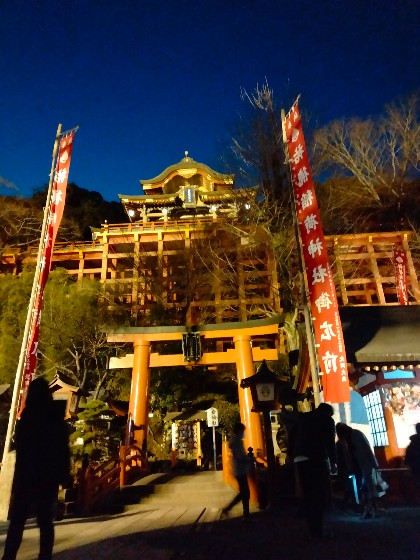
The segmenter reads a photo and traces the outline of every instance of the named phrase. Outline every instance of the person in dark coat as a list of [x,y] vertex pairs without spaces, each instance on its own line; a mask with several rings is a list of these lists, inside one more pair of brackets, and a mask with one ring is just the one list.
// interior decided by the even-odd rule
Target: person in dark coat
[[25,523],[33,511],[36,515],[40,533],[40,549],[38,560],[51,560],[54,541],[54,529],[53,525],[54,511],[59,485],[68,485],[70,478],[70,461],[67,426],[64,421],[62,408],[58,408],[54,402],[46,379],[36,378],[29,385],[24,409],[16,425],[15,436],[16,461],[12,492],[9,527],[2,560],[15,560],[22,540]]
[[405,463],[409,466],[414,479],[416,483],[420,488],[420,423],[417,423],[415,429],[416,427],[416,434],[410,436],[410,442],[406,450]]
[[351,445],[346,436],[346,425],[342,423],[336,423],[337,443],[336,442],[337,457],[337,479],[338,485],[343,494],[343,507],[359,506],[359,490],[361,486],[361,473],[356,463],[352,452]]
[[[336,430],[339,441],[342,441],[347,444],[352,467],[352,473],[356,476],[357,485],[360,490],[364,508],[363,514],[363,518],[368,519],[375,517],[377,510],[377,501],[380,496],[384,494],[388,486],[382,479],[379,470],[378,463],[368,439],[362,431],[353,428],[344,423],[337,423]],[[380,485],[381,493],[377,490]]]
[[325,536],[324,529],[324,518],[325,510],[331,494],[330,474],[336,470],[335,424],[333,418],[333,407],[326,403],[321,403],[318,408],[310,412],[302,414],[297,429],[294,452],[294,459],[303,498],[304,513],[311,538],[321,538]]

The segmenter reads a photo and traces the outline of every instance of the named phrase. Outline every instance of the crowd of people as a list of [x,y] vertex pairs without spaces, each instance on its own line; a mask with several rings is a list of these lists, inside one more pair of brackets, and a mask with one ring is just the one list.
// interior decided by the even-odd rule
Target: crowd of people
[[363,432],[341,422],[335,424],[333,418],[334,410],[332,406],[326,403],[321,403],[318,408],[308,413],[299,414],[297,424],[293,430],[293,436],[289,443],[302,495],[304,511],[310,534],[314,537],[326,536],[323,522],[326,506],[331,502],[331,475],[336,475],[338,490],[342,491],[344,506],[354,506],[361,511],[363,520],[377,516],[378,506],[378,499],[384,495],[389,486],[382,478],[376,457],[368,440]]
[[[335,424],[333,418],[333,407],[326,403],[321,403],[318,408],[308,413],[288,413],[284,414],[287,448],[287,461],[294,463],[295,471],[303,502],[303,510],[310,534],[314,537],[327,536],[323,522],[326,507],[331,500],[331,475],[335,475],[335,486],[342,496],[343,507],[351,507],[360,512],[363,519],[373,519],[378,513],[379,498],[385,495],[389,487],[388,483],[382,478],[380,469],[372,447],[364,432],[341,422]],[[420,423],[417,423],[415,434],[411,436],[409,445],[406,450],[405,463],[410,469],[417,488],[420,488]]]
[[[363,432],[344,423],[335,423],[333,418],[334,410],[330,404],[322,403],[311,412],[284,414],[284,429],[286,436],[287,462],[293,466],[302,500],[302,510],[310,536],[315,539],[328,537],[324,524],[325,513],[331,498],[331,474],[336,475],[342,490],[344,503],[357,503],[363,507],[362,516],[365,520],[376,516],[379,498],[386,493],[388,485],[381,477],[377,461],[371,446]],[[35,513],[40,530],[40,549],[38,560],[51,560],[54,541],[54,511],[59,485],[66,486],[70,479],[70,463],[68,434],[63,416],[54,404],[47,382],[42,378],[36,378],[29,386],[25,406],[17,425],[15,435],[16,463],[10,514],[10,522],[2,560],[15,560],[21,543],[26,520],[31,513]],[[229,442],[234,473],[238,484],[239,493],[222,511],[222,516],[226,516],[236,503],[242,502],[244,520],[249,518],[250,491],[248,479],[253,463],[244,446],[245,425],[238,422],[234,427],[233,436]],[[420,488],[420,422],[406,451],[406,463],[410,468],[416,482]]]
[[[324,525],[325,513],[332,500],[332,474],[334,478],[336,491],[342,496],[342,506],[353,509],[361,514],[362,519],[373,519],[378,513],[379,498],[385,495],[389,487],[388,483],[382,478],[380,469],[372,447],[364,432],[341,422],[335,423],[333,418],[334,410],[330,404],[322,403],[310,412],[283,411],[282,445],[287,455],[286,463],[293,468],[296,486],[301,500],[301,512],[305,519],[310,536],[315,539],[330,536]],[[240,423],[235,425],[233,436],[229,442],[232,459],[233,471],[238,483],[239,494],[222,510],[222,517],[228,514],[235,504],[242,502],[244,519],[248,518],[250,493],[247,478],[252,468],[252,462],[244,447],[245,426]],[[414,479],[420,489],[420,422],[406,451],[405,464],[410,468]]]
[[[382,480],[375,455],[364,433],[343,423],[335,423],[333,418],[334,410],[330,404],[321,403],[316,409],[305,413],[290,413],[285,410],[283,431],[286,435],[285,444],[289,466],[293,465],[302,506],[302,513],[305,519],[310,536],[315,539],[329,537],[324,525],[325,513],[332,499],[331,486],[331,475],[335,475],[346,505],[359,505],[363,519],[373,518],[377,513],[379,498],[385,494],[389,484]],[[244,518],[249,517],[249,488],[247,480],[252,465],[243,445],[245,429],[244,424],[237,424],[229,444],[232,456],[233,470],[238,483],[239,493],[222,511],[222,516],[226,515],[236,503],[242,501]],[[418,440],[420,444],[420,434]]]

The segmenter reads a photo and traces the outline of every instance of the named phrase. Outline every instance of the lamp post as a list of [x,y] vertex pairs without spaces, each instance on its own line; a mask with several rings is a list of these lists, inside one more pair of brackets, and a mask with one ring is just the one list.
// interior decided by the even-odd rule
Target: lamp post
[[253,402],[253,407],[252,412],[263,413],[264,435],[267,459],[268,479],[269,486],[268,489],[268,502],[269,506],[273,505],[276,486],[276,472],[274,450],[271,427],[270,411],[279,408],[278,404],[279,382],[275,374],[269,369],[264,359],[256,372],[257,373],[242,380],[240,384],[242,388],[250,388]]

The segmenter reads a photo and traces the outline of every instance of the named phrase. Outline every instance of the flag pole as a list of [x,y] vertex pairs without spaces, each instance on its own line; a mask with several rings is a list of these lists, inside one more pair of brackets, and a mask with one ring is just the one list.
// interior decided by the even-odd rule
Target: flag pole
[[[295,238],[298,250],[298,260],[299,268],[302,280],[301,283],[301,296],[303,301],[301,308],[303,309],[308,349],[315,406],[317,407],[321,401],[319,385],[318,364],[316,356],[314,335],[312,325],[311,315],[308,304],[307,287],[307,279],[303,262],[302,247],[302,242],[298,226],[296,211],[296,202],[293,187],[292,190],[292,198],[291,203]],[[284,110],[281,108],[281,116],[283,140],[284,151],[287,157],[287,161],[289,162],[285,124],[286,115]],[[289,180],[291,184],[290,162],[289,164]],[[299,95],[295,102],[296,103],[301,95]]]
[[58,150],[60,142],[62,125],[59,124],[57,130],[53,149],[51,170],[43,221],[39,245],[38,254],[32,289],[28,307],[27,317],[22,341],[21,350],[15,380],[9,419],[4,448],[3,457],[0,474],[0,487],[2,498],[0,505],[0,519],[7,520],[10,501],[12,483],[14,471],[15,454],[9,450],[14,431],[20,400],[25,360],[32,318],[36,297],[41,268],[41,258],[43,251],[44,240],[48,225],[48,214],[52,195],[54,180],[54,174]]

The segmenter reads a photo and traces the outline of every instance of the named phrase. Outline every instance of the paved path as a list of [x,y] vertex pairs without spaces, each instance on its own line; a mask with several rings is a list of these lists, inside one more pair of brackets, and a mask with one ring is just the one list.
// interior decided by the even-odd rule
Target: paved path
[[[253,511],[249,521],[242,521],[240,507],[235,508],[229,518],[220,520],[221,500],[231,497],[232,491],[221,483],[221,474],[210,472],[176,478],[157,491],[155,495],[127,507],[123,513],[93,518],[67,519],[56,523],[56,543],[53,560],[173,560],[177,559],[200,560],[273,560],[277,559],[300,560],[401,560],[420,558],[420,506],[390,507],[376,519],[363,521],[358,515],[335,510],[329,514],[329,525],[335,534],[334,540],[312,541],[307,537],[304,524],[293,505],[284,505],[271,512]],[[17,560],[36,560],[38,546],[38,529],[29,523]],[[3,545],[7,525],[0,525],[0,546]]]

